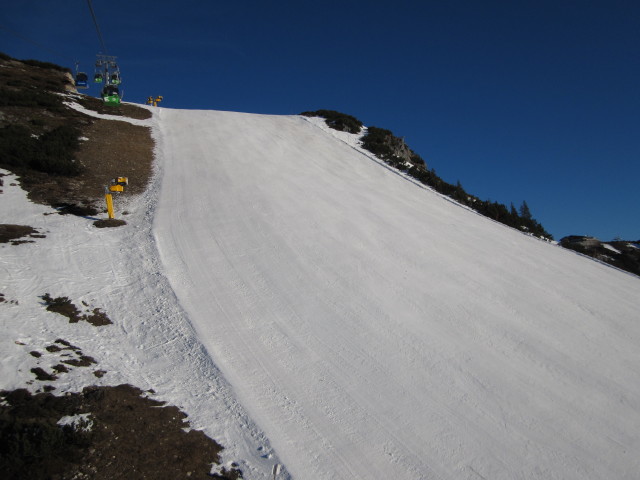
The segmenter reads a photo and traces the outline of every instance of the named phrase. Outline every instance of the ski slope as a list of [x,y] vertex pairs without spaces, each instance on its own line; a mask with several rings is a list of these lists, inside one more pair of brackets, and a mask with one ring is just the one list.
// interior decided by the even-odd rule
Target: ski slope
[[[162,271],[152,231],[152,221],[160,192],[161,166],[159,164],[148,190],[143,196],[120,195],[114,202],[117,217],[126,218],[127,225],[117,228],[95,228],[93,219],[61,214],[51,207],[30,203],[16,175],[0,168],[0,224],[32,225],[42,238],[27,238],[27,243],[15,245],[0,242],[0,390],[26,389],[40,393],[45,385],[53,386],[55,395],[81,391],[88,385],[109,386],[131,383],[155,399],[177,406],[188,415],[190,428],[201,430],[224,446],[220,466],[212,465],[213,473],[237,463],[247,479],[271,480],[273,465],[281,462],[266,438],[235,398],[232,390],[203,347]],[[70,323],[66,317],[46,310],[40,297],[45,294],[68,297],[84,313],[98,307],[114,324],[96,327],[86,322]],[[63,351],[57,353],[47,350],[58,338],[69,342],[98,363],[87,368],[68,367],[68,373],[60,373],[55,381],[37,381],[31,370],[37,367],[49,372],[69,355]],[[68,105],[88,115],[107,120],[127,121],[157,130],[157,119],[143,121],[98,114],[74,104],[74,95],[68,95]],[[104,373],[99,379],[93,372],[99,369]],[[40,352],[37,358],[29,352]]]
[[522,234],[480,216],[413,182],[361,152],[353,136],[327,130],[314,118],[158,109],[156,131],[158,159],[163,174],[153,228],[163,271],[203,345],[252,419],[257,423],[294,479],[635,479],[640,471],[640,279]]

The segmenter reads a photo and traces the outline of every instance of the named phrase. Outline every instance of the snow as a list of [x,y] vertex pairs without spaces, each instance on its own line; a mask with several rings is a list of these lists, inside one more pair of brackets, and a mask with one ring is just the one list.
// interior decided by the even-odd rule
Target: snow
[[607,249],[614,252],[615,253],[619,254],[622,252],[609,244],[603,243],[602,246]]
[[93,422],[90,417],[91,415],[89,412],[84,414],[79,414],[68,416],[63,416],[57,423],[57,425],[62,426],[70,426],[74,429],[78,429],[85,432],[91,431],[93,427]]
[[[115,200],[116,217],[121,219],[124,208],[132,213],[125,217],[128,225],[114,229],[100,229],[93,227],[90,220],[69,215],[61,216],[54,209],[29,202],[14,175],[5,176],[0,201],[0,223],[32,226],[47,237],[20,245],[0,244],[0,292],[5,295],[5,302],[0,303],[0,389],[26,388],[35,392],[44,384],[54,385],[56,394],[81,391],[84,386],[131,384],[145,390],[152,389],[157,393],[152,397],[179,407],[188,414],[192,428],[202,430],[225,447],[222,456],[223,463],[237,462],[248,478],[268,479],[273,465],[279,461],[267,439],[238,403],[228,385],[204,350],[161,271],[151,229],[151,222],[157,197],[159,170],[146,196],[132,199],[125,205],[126,193]],[[61,337],[99,362],[89,368],[70,368],[70,372],[59,374],[56,382],[37,382],[30,370],[36,366],[48,371],[62,359],[64,352],[50,353],[44,349]],[[85,322],[70,324],[66,317],[46,311],[39,297],[46,293],[53,297],[67,296],[80,308],[84,302],[107,313],[114,325],[95,327]],[[99,369],[107,371],[103,378],[97,378],[92,372]],[[40,359],[29,355],[31,351],[41,352]]]
[[159,152],[165,169],[154,229],[166,274],[200,338],[247,410],[264,430],[294,478],[564,478],[632,478],[640,468],[637,431],[640,426],[638,279],[501,226],[446,200],[362,154],[344,133],[331,133],[309,119],[219,112],[160,110]]
[[[81,389],[85,385],[131,383],[185,410],[192,424],[225,445],[223,462],[237,461],[248,479],[273,478],[274,465],[284,465],[278,479],[420,479],[633,479],[640,470],[640,321],[640,279],[488,220],[412,181],[362,151],[356,136],[328,129],[321,119],[154,108],[154,117],[140,124],[151,126],[156,142],[157,171],[145,196],[126,200],[126,227],[97,230],[84,218],[54,215],[52,209],[29,203],[12,176],[4,177],[0,222],[30,225],[48,236],[23,245],[0,244],[3,302],[0,320],[0,389],[24,387],[36,365],[49,369],[57,360],[43,349],[57,338],[64,338],[95,358],[107,374],[98,380],[90,369],[76,368],[56,381],[57,393]],[[115,325],[98,328],[47,312],[37,298],[47,292],[105,310]],[[123,212],[126,194],[116,199],[117,217]],[[33,349],[45,353],[39,360],[27,354]]]

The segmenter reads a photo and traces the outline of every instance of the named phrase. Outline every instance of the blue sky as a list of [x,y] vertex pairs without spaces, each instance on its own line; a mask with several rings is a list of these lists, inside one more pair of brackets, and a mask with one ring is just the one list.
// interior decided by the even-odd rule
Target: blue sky
[[[518,207],[525,199],[535,217],[558,239],[569,234],[593,235],[603,239],[640,239],[640,195],[637,187],[640,176],[640,2],[616,0],[600,1],[573,0],[336,1],[170,1],[92,0],[108,53],[119,57],[125,100],[143,103],[149,95],[164,95],[163,107],[238,111],[273,114],[296,114],[306,110],[333,109],[354,115],[366,124],[390,129],[405,140],[440,176],[451,183],[458,181],[473,195]],[[4,5],[0,14],[0,50],[19,59],[34,58],[72,67],[77,59],[84,70],[91,71],[96,54],[102,51],[86,0],[23,0]],[[95,86],[87,93],[98,95]]]

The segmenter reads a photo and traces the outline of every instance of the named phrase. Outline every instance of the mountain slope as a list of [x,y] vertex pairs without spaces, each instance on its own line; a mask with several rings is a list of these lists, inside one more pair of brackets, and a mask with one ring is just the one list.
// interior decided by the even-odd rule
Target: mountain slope
[[164,271],[204,345],[252,417],[264,431],[295,479],[443,478],[542,479],[632,478],[639,469],[640,387],[639,279],[492,222],[414,183],[362,153],[348,135],[328,132],[307,119],[219,112],[159,110],[156,150],[163,174],[154,230]]
[[[239,466],[247,479],[270,479],[273,464],[279,462],[263,433],[257,429],[202,346],[161,270],[151,228],[159,191],[159,170],[154,174],[144,195],[134,195],[142,183],[140,176],[131,177],[130,187],[114,201],[117,217],[127,219],[127,224],[119,228],[94,228],[94,218],[58,214],[60,210],[30,202],[16,175],[0,168],[0,244],[0,383],[2,444],[0,462],[4,478],[48,478],[57,473],[68,479],[83,473],[97,479],[125,475],[180,478],[210,478],[211,470],[223,474],[215,478],[236,478],[233,471]],[[77,443],[64,432],[66,443],[61,443],[62,428],[58,422],[63,414],[88,416],[98,433]],[[125,132],[119,123],[143,124],[157,131],[156,119],[142,120],[99,114],[75,104],[76,94],[64,98],[75,109]],[[186,433],[189,429],[200,430],[225,446],[218,460],[207,447],[197,446],[187,438],[203,437],[200,432]],[[44,298],[54,299],[47,303],[68,304],[77,312],[68,319],[63,310],[48,311]],[[112,161],[111,172],[103,172],[101,183],[131,166]],[[158,413],[158,401],[170,403],[189,415],[189,424],[182,422],[182,414],[171,408]],[[19,388],[43,396],[53,394],[63,399],[37,398],[32,399]],[[125,156],[125,161],[142,163],[140,156]],[[95,321],[99,312],[108,317],[108,323]],[[135,399],[143,390],[149,399]],[[126,383],[138,388],[115,387]],[[108,139],[122,138],[118,133]],[[17,237],[32,232],[28,238]]]

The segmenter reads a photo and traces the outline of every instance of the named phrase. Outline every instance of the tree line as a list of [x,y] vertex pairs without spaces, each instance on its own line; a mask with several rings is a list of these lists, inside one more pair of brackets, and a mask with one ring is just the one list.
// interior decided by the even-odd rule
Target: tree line
[[[425,185],[489,218],[540,238],[551,240],[553,236],[534,218],[525,200],[517,210],[512,202],[509,207],[489,199],[483,200],[467,192],[458,180],[455,185],[447,182],[438,176],[433,168],[429,169],[423,159],[415,152],[405,145],[404,139],[395,136],[390,130],[371,125],[361,139],[363,148],[371,152],[388,165],[401,171]],[[301,115],[323,117],[329,127],[339,130],[357,134],[361,132],[363,125],[361,121],[352,116],[331,110],[319,110],[311,112],[303,112]]]

